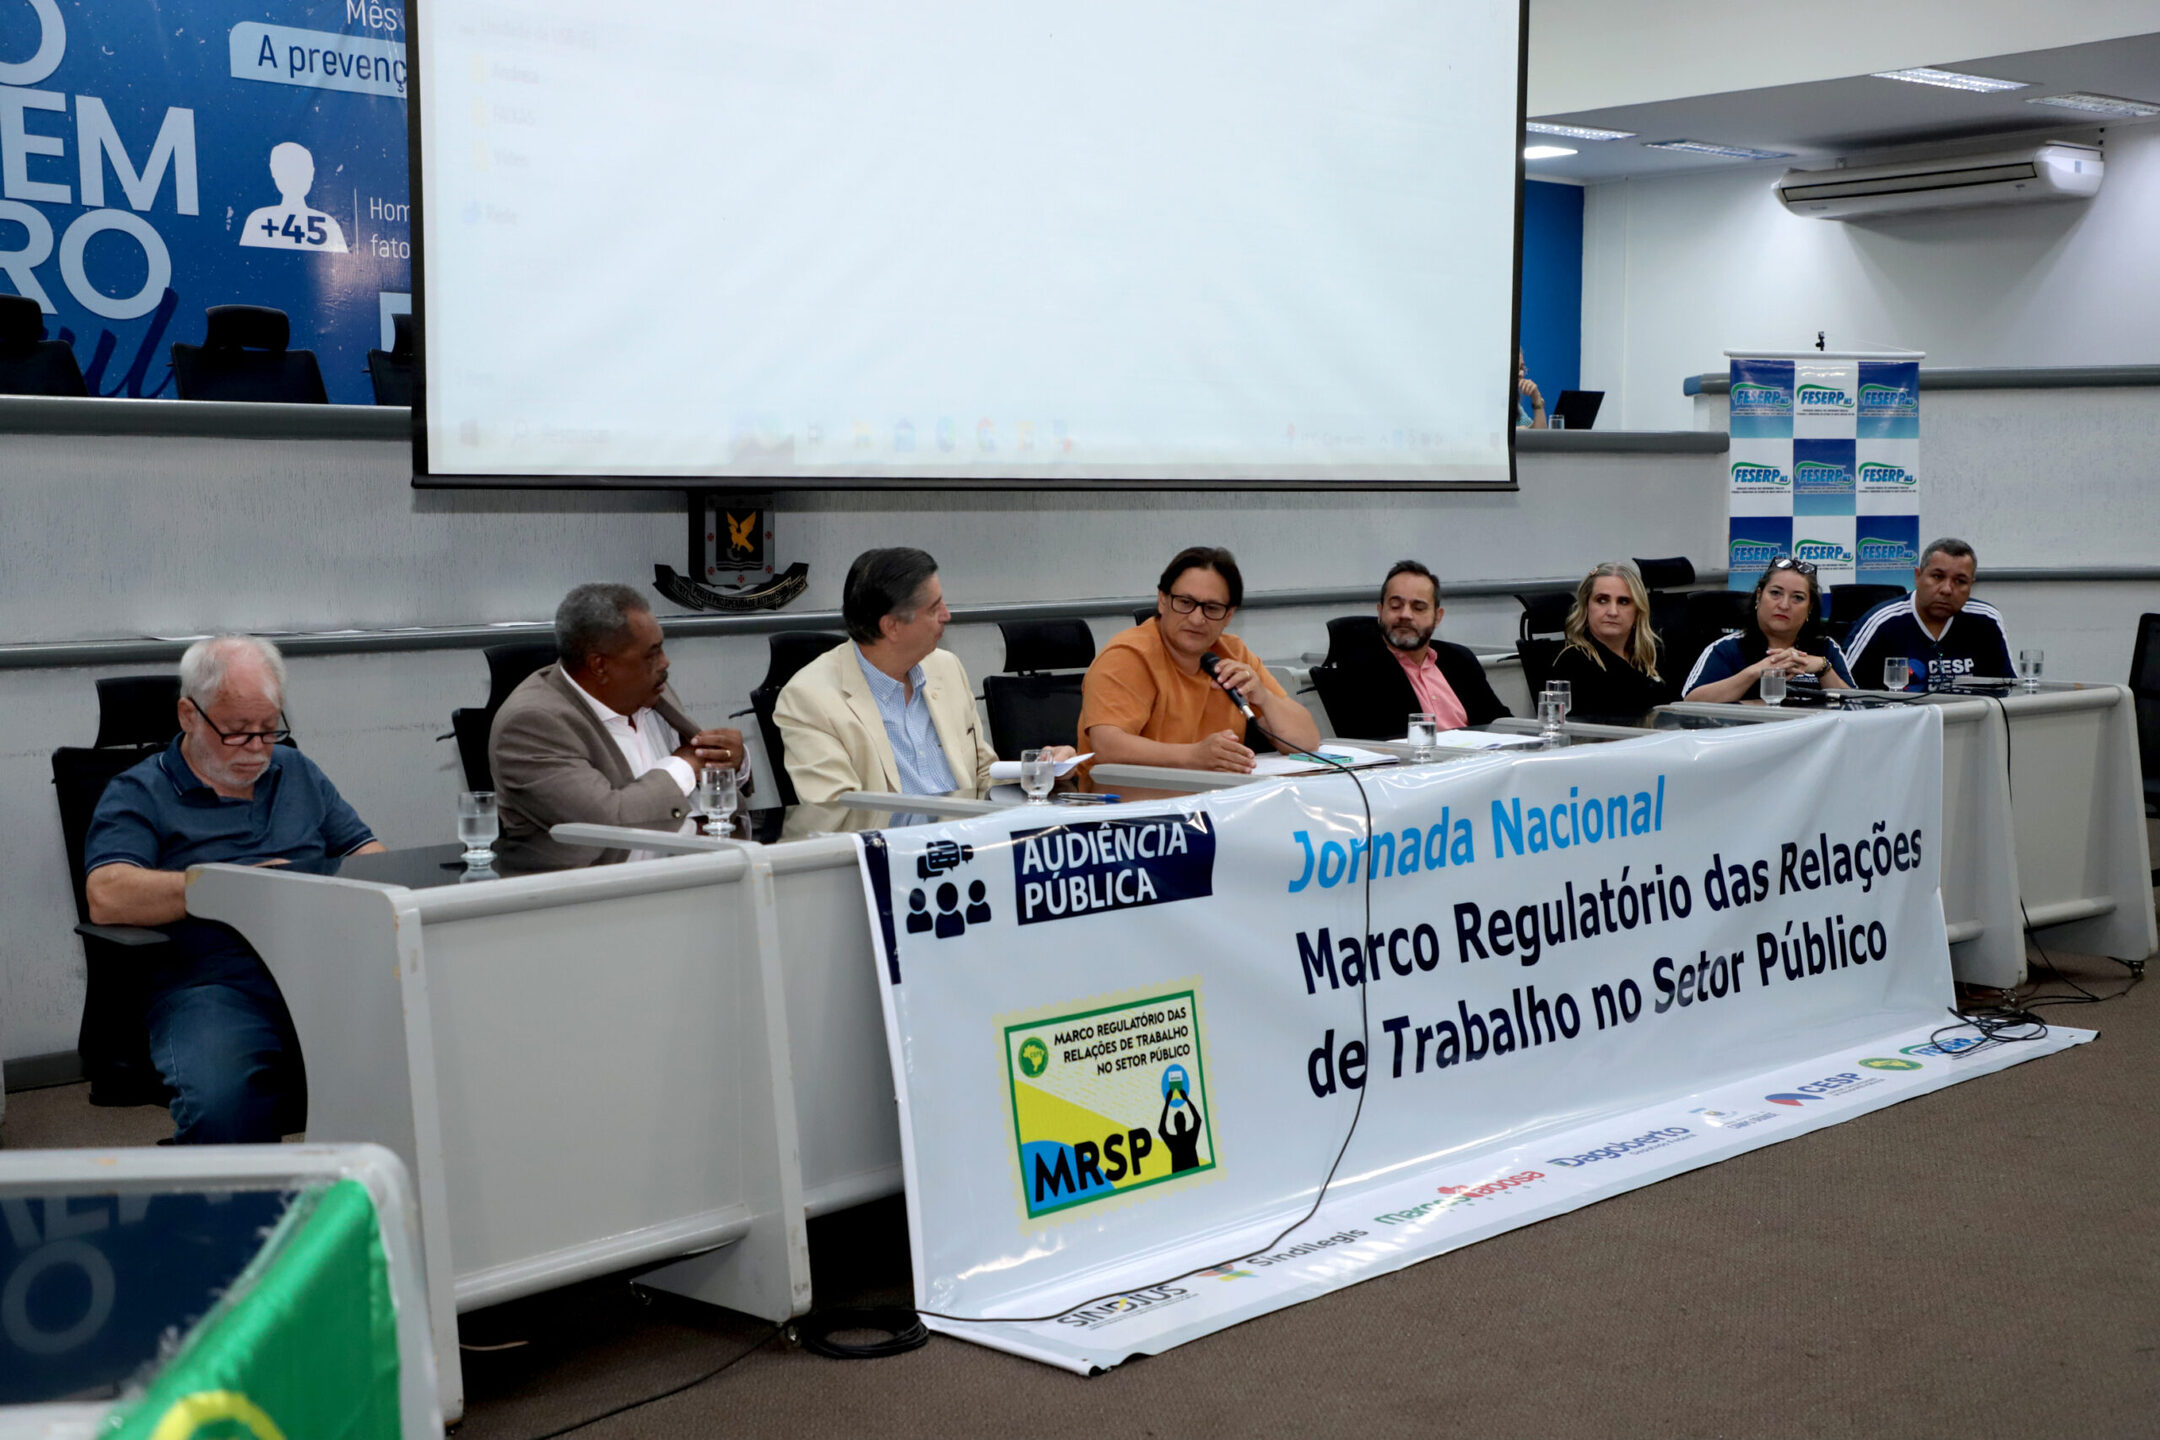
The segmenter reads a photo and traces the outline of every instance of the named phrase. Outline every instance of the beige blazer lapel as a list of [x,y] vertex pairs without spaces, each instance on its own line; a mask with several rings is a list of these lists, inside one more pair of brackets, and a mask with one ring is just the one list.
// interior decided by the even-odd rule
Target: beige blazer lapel
[[977,722],[973,698],[965,683],[932,672],[928,662],[925,667],[925,689],[932,718],[956,786],[963,790],[973,789],[977,781],[975,731]]
[[837,647],[841,698],[868,739],[872,756],[880,768],[882,788],[886,793],[898,793],[900,783],[896,757],[886,731],[882,714],[863,673],[858,651],[852,642]]
[[635,779],[619,747],[578,686],[558,665],[550,668],[548,680],[557,692],[563,719],[579,736],[584,744],[587,759],[608,778],[611,785],[618,789],[628,785]]

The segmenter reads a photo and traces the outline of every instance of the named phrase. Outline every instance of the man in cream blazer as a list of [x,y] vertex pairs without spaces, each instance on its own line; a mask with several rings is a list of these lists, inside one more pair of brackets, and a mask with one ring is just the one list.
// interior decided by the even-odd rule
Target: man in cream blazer
[[852,564],[843,591],[842,616],[853,643],[836,646],[798,672],[778,697],[773,714],[782,734],[786,768],[802,804],[828,804],[850,790],[921,794],[987,788],[995,755],[982,733],[968,676],[958,657],[936,647],[949,619],[933,558],[918,549],[869,550]]

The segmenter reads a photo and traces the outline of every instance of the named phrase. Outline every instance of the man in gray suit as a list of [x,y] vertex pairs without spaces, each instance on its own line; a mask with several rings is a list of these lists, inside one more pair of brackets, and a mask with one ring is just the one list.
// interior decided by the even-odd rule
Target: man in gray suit
[[544,833],[554,824],[572,822],[646,826],[680,821],[688,816],[700,766],[722,764],[740,767],[746,757],[741,733],[733,729],[702,729],[682,711],[666,682],[669,668],[660,627],[643,597],[630,586],[597,583],[578,586],[565,597],[554,619],[560,661],[529,676],[504,702],[492,724],[489,747],[503,835],[514,838]]

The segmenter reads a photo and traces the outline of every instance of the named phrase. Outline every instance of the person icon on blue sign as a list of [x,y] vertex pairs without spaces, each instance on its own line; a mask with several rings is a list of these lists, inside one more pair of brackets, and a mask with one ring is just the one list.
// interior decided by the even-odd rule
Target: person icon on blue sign
[[308,148],[288,140],[277,145],[270,152],[269,169],[282,198],[278,205],[261,207],[250,213],[243,227],[239,244],[246,247],[344,253],[349,249],[337,220],[325,212],[310,208],[305,201],[315,177],[315,161]]

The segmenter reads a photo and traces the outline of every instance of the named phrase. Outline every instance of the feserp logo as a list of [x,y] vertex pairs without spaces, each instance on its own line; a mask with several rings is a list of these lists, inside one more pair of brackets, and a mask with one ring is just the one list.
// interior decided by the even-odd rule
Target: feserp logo
[[1731,477],[1734,485],[1756,488],[1788,488],[1792,480],[1777,466],[1752,462],[1740,461],[1731,465]]
[[1858,473],[1859,481],[1863,486],[1880,486],[1913,487],[1917,482],[1917,476],[1903,467],[1887,463],[1870,461],[1860,465]]
[[1779,387],[1750,382],[1742,382],[1731,387],[1730,404],[1737,409],[1785,411],[1791,403],[1788,394]]
[[1917,415],[1917,397],[1912,391],[1902,386],[1868,383],[1860,386],[1860,404],[1862,408],[1879,414],[1898,415]]
[[1852,553],[1837,542],[1815,539],[1796,540],[1792,553],[1796,560],[1808,561],[1819,566],[1850,566],[1854,563]]
[[1742,538],[1734,538],[1729,543],[1729,567],[1735,569],[1763,569],[1781,552],[1781,548],[1772,542]]
[[1917,546],[1902,540],[1863,536],[1858,539],[1856,545],[1859,564],[1874,567],[1904,566],[1917,568],[1918,562]]
[[1854,409],[1854,399],[1841,388],[1812,383],[1800,385],[1796,391],[1796,401],[1800,407],[1806,410],[1844,412]]
[[1802,488],[1813,487],[1843,487],[1849,480],[1850,474],[1843,465],[1827,462],[1810,460],[1797,462],[1794,468],[1795,485]]

